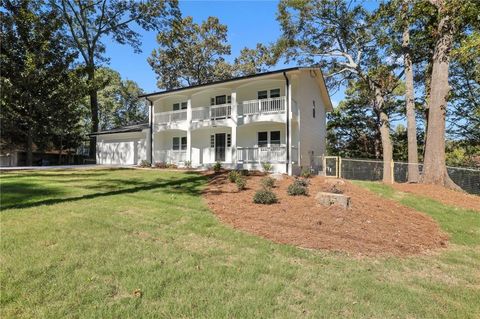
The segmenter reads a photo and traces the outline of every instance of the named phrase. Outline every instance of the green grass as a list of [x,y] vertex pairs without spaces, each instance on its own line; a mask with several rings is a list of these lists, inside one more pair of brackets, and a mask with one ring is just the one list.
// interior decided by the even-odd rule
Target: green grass
[[[299,317],[314,318],[350,317],[355,318],[478,318],[480,314],[480,253],[478,235],[479,219],[472,213],[424,201],[421,205],[453,238],[449,248],[433,254],[406,258],[357,258],[337,253],[307,250],[278,244],[235,230],[218,222],[202,200],[200,192],[206,180],[200,175],[152,170],[124,170],[78,170],[5,173],[1,175],[1,255],[0,262],[1,304],[0,317],[5,318],[248,318],[258,317],[293,318]],[[403,202],[411,197],[371,184],[363,185]],[[137,298],[132,292],[139,288],[143,295]],[[412,197],[412,206],[418,200]]]

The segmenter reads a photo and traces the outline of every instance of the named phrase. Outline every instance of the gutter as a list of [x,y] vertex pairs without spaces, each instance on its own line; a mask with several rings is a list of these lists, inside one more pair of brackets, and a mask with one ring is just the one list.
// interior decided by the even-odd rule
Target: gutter
[[153,165],[153,142],[154,144],[153,137],[153,115],[154,117],[153,110],[153,102],[145,96],[145,98],[150,104],[150,117],[149,121],[150,145],[149,159],[150,165]]
[[286,89],[287,87],[286,94],[286,173],[288,174],[289,170],[290,152],[289,153],[290,143],[290,130],[289,119],[290,105],[289,100],[290,102],[289,92],[290,94],[289,85],[289,80],[286,74],[286,72],[283,72],[286,82]]

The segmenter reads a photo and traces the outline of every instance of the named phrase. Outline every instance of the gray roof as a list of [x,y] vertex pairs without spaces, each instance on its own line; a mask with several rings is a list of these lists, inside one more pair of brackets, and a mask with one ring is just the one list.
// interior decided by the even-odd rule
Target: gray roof
[[93,133],[90,134],[90,136],[100,135],[109,134],[121,133],[136,132],[140,132],[145,129],[149,128],[149,124],[147,123],[141,123],[137,124],[120,127],[114,128],[108,130],[100,131]]

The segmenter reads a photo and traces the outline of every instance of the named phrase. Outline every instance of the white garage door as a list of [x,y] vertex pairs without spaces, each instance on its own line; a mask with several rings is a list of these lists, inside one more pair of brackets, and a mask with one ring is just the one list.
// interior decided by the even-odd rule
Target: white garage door
[[97,136],[97,164],[118,165],[135,165],[146,159],[146,142],[144,133],[139,132],[137,133],[122,133]]
[[105,140],[100,143],[97,143],[97,148],[100,147],[99,151],[99,159],[98,163],[101,164],[131,165],[134,164],[135,146],[135,141],[121,141],[109,140]]

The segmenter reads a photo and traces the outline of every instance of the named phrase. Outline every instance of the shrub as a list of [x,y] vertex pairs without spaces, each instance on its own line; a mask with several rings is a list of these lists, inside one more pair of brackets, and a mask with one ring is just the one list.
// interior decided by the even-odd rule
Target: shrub
[[167,166],[168,165],[164,162],[156,162],[154,165],[155,168],[166,168]]
[[299,186],[304,187],[308,187],[310,184],[309,180],[304,178],[300,179],[301,178],[296,178],[293,183]]
[[278,201],[276,195],[271,190],[265,189],[261,189],[263,190],[258,190],[255,194],[253,198],[253,202],[257,204],[272,204],[277,202]]
[[261,183],[264,188],[269,189],[273,188],[275,185],[275,179],[271,177],[265,177],[261,179]]
[[166,163],[166,168],[172,169],[176,169],[179,167],[175,164],[171,163],[167,164]]
[[192,162],[189,160],[188,160],[184,162],[184,166],[187,168],[191,168],[192,166]]
[[228,178],[231,183],[235,183],[237,179],[240,175],[238,171],[233,170],[228,173]]
[[239,171],[242,176],[249,176],[250,173],[249,170],[245,169],[241,169],[243,170]]
[[297,196],[302,195],[307,196],[308,194],[308,181],[304,179],[296,179],[290,186],[289,184],[287,191],[288,195],[293,196]]
[[222,166],[223,165],[219,162],[216,162],[213,166],[214,173],[215,172],[219,172],[221,170]]
[[143,160],[141,161],[139,166],[142,167],[149,167],[151,166],[150,162],[146,160]]
[[263,164],[262,162],[262,165],[264,172],[268,173],[272,170],[273,166],[272,164],[268,162],[264,162]]
[[307,178],[311,177],[311,173],[309,169],[307,168],[302,168],[301,175],[303,178]]
[[236,180],[235,181],[237,188],[239,191],[244,190],[246,186],[246,181],[245,177],[241,176],[237,176]]

